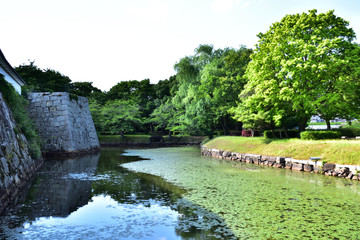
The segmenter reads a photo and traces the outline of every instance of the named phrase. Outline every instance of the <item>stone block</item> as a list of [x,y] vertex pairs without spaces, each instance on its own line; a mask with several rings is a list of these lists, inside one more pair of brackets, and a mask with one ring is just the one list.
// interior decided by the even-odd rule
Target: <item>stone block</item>
[[325,172],[330,170],[334,170],[336,166],[336,164],[330,163],[325,163],[323,167],[323,171],[325,171]]
[[303,170],[306,172],[312,172],[314,170],[314,166],[309,164],[304,164],[303,166]]
[[292,169],[292,163],[290,162],[286,162],[285,164],[285,168],[288,169]]
[[299,163],[292,163],[292,168],[290,169],[298,171],[303,171],[304,169],[304,168],[303,164]]
[[283,165],[277,162],[274,162],[273,167],[280,168],[284,167],[283,166]]

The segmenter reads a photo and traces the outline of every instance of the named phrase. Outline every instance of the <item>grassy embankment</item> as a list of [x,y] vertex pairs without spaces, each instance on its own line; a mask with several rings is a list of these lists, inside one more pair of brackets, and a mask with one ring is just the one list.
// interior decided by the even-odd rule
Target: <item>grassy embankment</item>
[[[124,135],[124,139],[123,137],[122,139],[120,135],[100,135],[98,136],[100,143],[119,143],[119,144],[123,143],[128,144],[145,144],[150,142],[150,135]],[[164,142],[166,143],[170,143],[174,144],[179,143],[179,144],[194,143],[199,143],[205,140],[206,139],[205,137],[191,136],[173,136],[170,138],[167,136],[163,136]]]
[[233,152],[255,154],[273,156],[291,157],[295,159],[306,160],[312,157],[323,157],[323,161],[340,164],[360,165],[360,140],[312,140],[290,139],[266,139],[262,137],[256,137],[252,138],[240,137],[223,136],[212,139],[204,144],[207,148],[214,148]]

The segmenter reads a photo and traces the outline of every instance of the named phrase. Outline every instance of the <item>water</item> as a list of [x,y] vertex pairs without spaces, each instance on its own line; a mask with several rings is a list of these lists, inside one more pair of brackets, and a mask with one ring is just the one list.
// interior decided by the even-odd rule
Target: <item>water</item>
[[256,165],[224,161],[201,156],[198,147],[181,147],[176,148],[142,149],[135,150],[103,149],[100,154],[60,161],[47,161],[34,181],[24,201],[8,211],[0,220],[0,238],[9,239],[234,239],[238,238],[259,239],[356,239],[360,238],[360,225],[356,222],[360,212],[360,186],[358,182],[319,175],[265,167]]

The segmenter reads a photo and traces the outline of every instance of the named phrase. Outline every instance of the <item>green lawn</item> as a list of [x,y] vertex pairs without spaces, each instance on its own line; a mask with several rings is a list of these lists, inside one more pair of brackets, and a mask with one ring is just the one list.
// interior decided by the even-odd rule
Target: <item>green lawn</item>
[[208,148],[213,148],[235,152],[264,155],[275,156],[290,157],[301,160],[306,160],[312,157],[323,157],[323,160],[328,162],[342,164],[351,164],[360,165],[360,140],[316,140],[286,139],[266,139],[262,137],[257,137],[251,138],[241,137],[223,136],[212,139],[204,144]]
[[[326,122],[309,122],[308,125],[326,125]],[[343,123],[339,122],[332,122],[329,124],[334,125],[340,125]]]

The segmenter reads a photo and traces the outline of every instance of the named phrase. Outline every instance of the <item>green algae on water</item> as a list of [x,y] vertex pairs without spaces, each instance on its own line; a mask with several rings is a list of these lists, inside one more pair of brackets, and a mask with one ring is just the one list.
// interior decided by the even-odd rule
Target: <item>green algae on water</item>
[[[201,156],[198,147],[182,147],[139,150],[129,150],[125,155],[136,155],[150,160],[121,164],[130,170],[159,176],[176,185],[187,190],[183,195],[184,199],[207,210],[214,214],[214,219],[222,219],[226,225],[238,238],[277,239],[287,238],[292,239],[315,238],[338,238],[357,239],[360,228],[355,219],[360,213],[360,203],[359,199],[360,189],[360,183],[346,179],[336,179],[325,176],[300,172],[293,172],[289,170],[271,168],[264,166],[231,162]],[[201,227],[201,220],[194,225]]]

